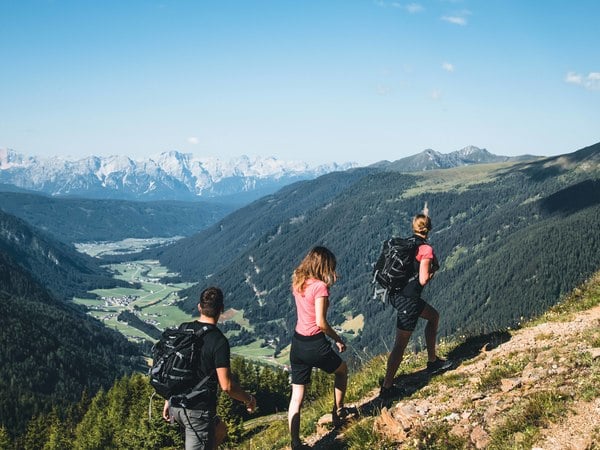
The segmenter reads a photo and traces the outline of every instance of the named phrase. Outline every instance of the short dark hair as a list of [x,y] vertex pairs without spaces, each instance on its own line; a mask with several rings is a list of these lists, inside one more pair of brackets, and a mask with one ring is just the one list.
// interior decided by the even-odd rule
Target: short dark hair
[[224,305],[223,296],[221,289],[214,287],[209,287],[202,292],[200,296],[199,304],[198,305],[201,311],[201,314],[211,318],[216,318],[223,310]]

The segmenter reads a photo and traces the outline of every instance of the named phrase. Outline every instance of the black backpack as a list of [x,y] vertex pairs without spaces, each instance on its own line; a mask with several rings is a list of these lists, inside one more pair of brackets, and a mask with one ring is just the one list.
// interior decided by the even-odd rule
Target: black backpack
[[217,327],[205,324],[198,332],[190,328],[167,329],[163,332],[160,340],[156,342],[152,349],[153,363],[149,371],[150,383],[161,397],[168,399],[175,397],[182,403],[203,392],[202,388],[212,374],[207,374],[203,379],[199,380],[199,365],[200,351],[204,342],[204,335]]
[[376,289],[374,297],[383,290],[386,294],[398,291],[402,289],[417,275],[416,256],[418,247],[426,242],[425,240],[416,236],[406,238],[395,237],[388,240],[384,241],[382,251],[375,265],[373,273],[373,282],[377,283],[381,286],[381,290]]

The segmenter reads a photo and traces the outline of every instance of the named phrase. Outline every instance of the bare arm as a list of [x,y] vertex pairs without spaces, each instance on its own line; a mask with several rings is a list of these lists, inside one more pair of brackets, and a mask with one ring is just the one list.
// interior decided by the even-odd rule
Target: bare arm
[[344,353],[346,346],[344,342],[341,338],[329,324],[326,318],[327,311],[329,304],[328,297],[317,297],[315,301],[316,323],[323,333],[330,337],[335,341],[339,351]]
[[167,400],[165,400],[163,408],[163,411],[162,416],[164,420],[169,421],[170,421],[169,405],[169,401]]
[[226,367],[216,369],[217,376],[221,389],[234,399],[244,403],[249,412],[253,412],[256,407],[256,399],[250,394],[244,391],[232,378],[230,368]]
[[434,274],[435,273],[431,270],[431,266],[432,260],[430,259],[425,259],[425,258],[421,260],[419,268],[419,282],[423,287],[430,281]]

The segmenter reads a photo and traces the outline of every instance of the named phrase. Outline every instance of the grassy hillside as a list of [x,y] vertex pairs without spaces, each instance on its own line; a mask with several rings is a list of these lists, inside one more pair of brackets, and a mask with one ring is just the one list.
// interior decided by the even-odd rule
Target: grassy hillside
[[[546,313],[516,330],[499,330],[493,333],[442,343],[440,352],[455,362],[455,368],[433,378],[424,372],[426,357],[424,352],[407,354],[395,381],[409,391],[407,396],[383,402],[376,397],[385,369],[385,354],[366,361],[361,370],[350,372],[347,403],[357,407],[358,415],[341,428],[332,429],[330,413],[332,377],[317,372],[302,413],[301,434],[312,448],[319,450],[360,450],[370,448],[422,450],[483,449],[506,450],[539,448],[578,448],[595,449],[600,437],[600,309],[600,271],[587,282],[577,288]],[[161,401],[151,404],[152,418],[147,417],[148,399],[151,389],[143,376],[135,375],[120,380],[110,389],[81,404],[79,413],[60,421],[54,413],[42,416],[31,422],[26,433],[18,442],[27,449],[60,442],[61,449],[86,448],[172,449],[182,446],[178,435],[160,419]],[[256,418],[248,417],[237,440],[226,443],[224,448],[245,450],[288,449],[289,437],[285,411]],[[265,396],[270,392],[280,392],[282,378],[267,370],[237,362],[234,369],[243,383],[255,373],[263,387],[253,389],[259,399],[259,408],[272,407],[277,400]],[[239,417],[235,410],[221,411],[223,418]]]
[[[377,398],[378,386],[385,372],[385,355],[372,359],[359,371],[349,375],[348,401],[358,407],[359,416],[341,429],[332,429],[330,415],[330,396],[326,395],[306,407],[302,419],[302,433],[313,448],[324,450],[379,448],[383,449],[440,450],[483,448],[501,450],[540,448],[597,448],[600,436],[600,344],[600,271],[587,282],[562,299],[558,305],[518,330],[488,334],[442,345],[444,354],[455,361],[455,368],[439,376],[431,377],[424,372],[426,357],[424,353],[408,354],[395,381],[409,390],[407,397],[384,402]],[[247,428],[248,439],[235,448],[251,450],[263,448],[285,448],[289,440],[285,419],[269,423],[257,423]]]

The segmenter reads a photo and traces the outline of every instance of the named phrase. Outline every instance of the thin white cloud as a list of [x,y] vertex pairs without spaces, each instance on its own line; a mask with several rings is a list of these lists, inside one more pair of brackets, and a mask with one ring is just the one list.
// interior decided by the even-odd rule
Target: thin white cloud
[[406,11],[411,14],[419,13],[424,11],[425,9],[421,4],[412,2],[414,3],[405,4],[401,2],[395,1],[376,0],[375,3],[376,5],[381,7],[388,8],[402,9]]
[[590,72],[587,76],[573,72],[568,72],[565,78],[565,82],[571,84],[577,85],[582,87],[588,90],[600,90],[600,72]]
[[189,137],[187,140],[188,143],[194,145],[198,145],[200,141],[199,142],[199,138],[195,137]]
[[572,84],[576,84],[581,85],[583,80],[582,76],[573,72],[568,72],[565,78],[565,82]]
[[430,98],[435,101],[441,99],[442,95],[442,91],[438,89],[434,89],[430,94]]
[[380,84],[380,85],[377,86],[376,91],[377,95],[384,96],[385,96],[389,95],[392,91],[391,87],[389,86]]
[[465,17],[457,16],[444,16],[440,19],[449,23],[462,26],[466,26],[467,24],[467,20]]
[[424,11],[424,7],[420,4],[416,3],[410,3],[404,7],[405,10],[411,14],[413,14],[420,13]]
[[450,15],[441,16],[441,20],[445,21],[449,23],[461,26],[466,26],[468,23],[468,18],[472,13],[468,10],[463,10],[454,13]]
[[444,62],[442,65],[443,70],[447,71],[448,72],[454,72],[455,68],[454,65],[448,62]]
[[378,0],[374,2],[376,3],[375,4],[381,7],[387,7],[398,8],[402,8],[402,4],[398,2],[392,1],[388,1]]

